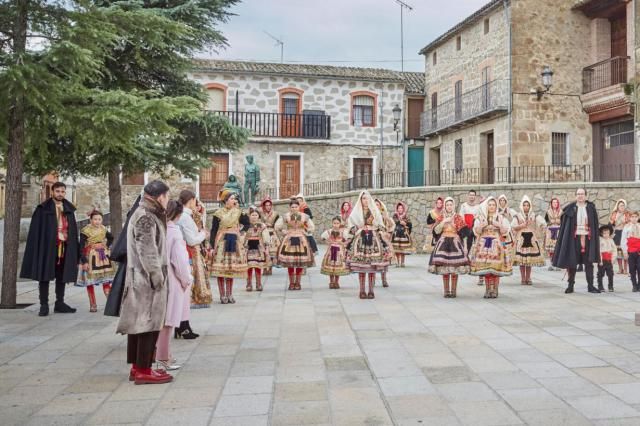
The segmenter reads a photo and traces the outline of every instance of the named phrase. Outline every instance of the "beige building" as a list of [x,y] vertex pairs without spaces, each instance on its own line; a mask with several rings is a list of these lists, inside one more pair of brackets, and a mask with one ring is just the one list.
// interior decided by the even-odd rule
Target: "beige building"
[[590,180],[635,179],[633,106],[628,85],[635,69],[634,1],[625,0],[493,0],[419,51],[425,58],[425,109],[421,122],[421,135],[427,138],[425,156],[431,184],[463,182],[491,183],[501,181],[586,179]]
[[[403,73],[382,69],[209,60],[198,60],[190,77],[205,87],[209,94],[208,109],[251,131],[250,141],[240,151],[215,153],[212,157],[212,167],[201,172],[199,181],[194,185],[204,201],[214,201],[218,191],[231,173],[244,183],[245,156],[252,155],[261,170],[261,197],[283,198],[302,192],[308,194],[315,191],[314,183],[322,182],[328,192],[347,190],[380,185],[379,172],[384,171],[386,179],[401,180],[408,160],[405,154],[411,142],[405,139],[409,127],[419,138],[419,116],[422,111],[424,77],[422,73]],[[401,112],[396,126],[393,110],[397,106]],[[335,185],[327,185],[326,181],[335,181]]]

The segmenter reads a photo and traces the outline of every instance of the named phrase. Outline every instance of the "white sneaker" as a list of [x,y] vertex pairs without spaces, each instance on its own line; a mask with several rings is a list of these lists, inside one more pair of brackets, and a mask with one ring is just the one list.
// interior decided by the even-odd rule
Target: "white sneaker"
[[159,368],[163,368],[167,371],[172,371],[177,370],[181,368],[181,366],[177,364],[175,364],[176,359],[171,359],[173,360],[166,361],[162,361],[158,360],[157,363]]

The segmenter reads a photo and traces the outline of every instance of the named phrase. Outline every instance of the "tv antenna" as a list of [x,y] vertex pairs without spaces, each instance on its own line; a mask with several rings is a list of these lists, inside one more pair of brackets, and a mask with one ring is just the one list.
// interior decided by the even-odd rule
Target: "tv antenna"
[[280,46],[280,63],[284,63],[283,62],[284,42],[280,39],[274,36],[265,30],[262,31],[276,42],[276,45],[274,46]]
[[413,11],[413,7],[401,0],[395,0],[397,4],[401,5],[400,6],[400,10],[401,36],[401,69],[402,73],[404,70],[404,66],[403,39],[404,41],[403,32],[403,13],[405,8],[409,11]]

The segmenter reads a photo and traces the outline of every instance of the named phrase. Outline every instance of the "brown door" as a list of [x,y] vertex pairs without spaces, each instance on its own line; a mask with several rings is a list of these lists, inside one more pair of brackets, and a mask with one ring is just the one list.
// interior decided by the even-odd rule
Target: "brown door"
[[296,156],[280,156],[280,179],[279,198],[282,199],[297,195],[300,191],[300,157]]
[[285,93],[281,99],[280,112],[281,110],[281,137],[301,137],[302,122],[300,113],[300,98],[298,94],[294,93]]
[[424,99],[409,99],[408,102],[407,134],[407,138],[411,139],[420,138],[420,122],[421,114],[424,109]]
[[359,189],[370,188],[372,187],[373,164],[373,160],[369,158],[357,158],[353,160],[353,173],[354,185],[355,189]]
[[493,184],[495,180],[494,157],[494,133],[488,133],[486,137],[487,137],[486,163],[487,171],[487,184]]
[[229,154],[215,154],[211,159],[212,167],[200,170],[199,186],[200,200],[207,202],[213,202],[217,201],[218,192],[221,190],[229,175]]
[[611,20],[611,57],[627,57],[627,28],[626,15],[623,15]]
[[599,139],[600,160],[595,164],[597,180],[602,181],[631,181],[635,179],[634,152],[634,123],[632,119],[628,119],[624,121],[611,122],[601,125]]

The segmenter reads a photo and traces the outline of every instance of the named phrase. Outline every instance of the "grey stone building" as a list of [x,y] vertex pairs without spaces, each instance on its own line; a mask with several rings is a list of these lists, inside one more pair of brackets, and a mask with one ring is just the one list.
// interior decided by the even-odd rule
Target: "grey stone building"
[[[253,156],[261,171],[261,195],[282,198],[302,192],[316,182],[346,180],[349,189],[380,185],[378,174],[383,170],[386,179],[401,179],[409,161],[407,153],[417,144],[404,136],[419,137],[419,115],[422,111],[424,78],[423,73],[403,73],[383,69],[211,60],[197,60],[190,77],[205,87],[209,94],[208,109],[227,118],[236,125],[248,128],[252,133],[249,143],[238,152],[220,152],[212,155],[212,167],[201,171],[199,180],[195,184],[201,198],[206,201],[213,201],[219,189],[231,173],[243,181],[246,155]],[[396,126],[393,110],[396,106],[402,110]]]
[[421,136],[427,137],[425,159],[429,169],[452,171],[431,176],[434,184],[443,179],[454,183],[462,175],[464,180],[480,183],[518,179],[519,174],[527,174],[527,178],[556,181],[572,179],[603,180],[630,180],[636,178],[637,146],[634,153],[634,111],[629,86],[635,72],[635,49],[634,0],[493,0],[420,50],[425,59],[425,111],[422,116]]

